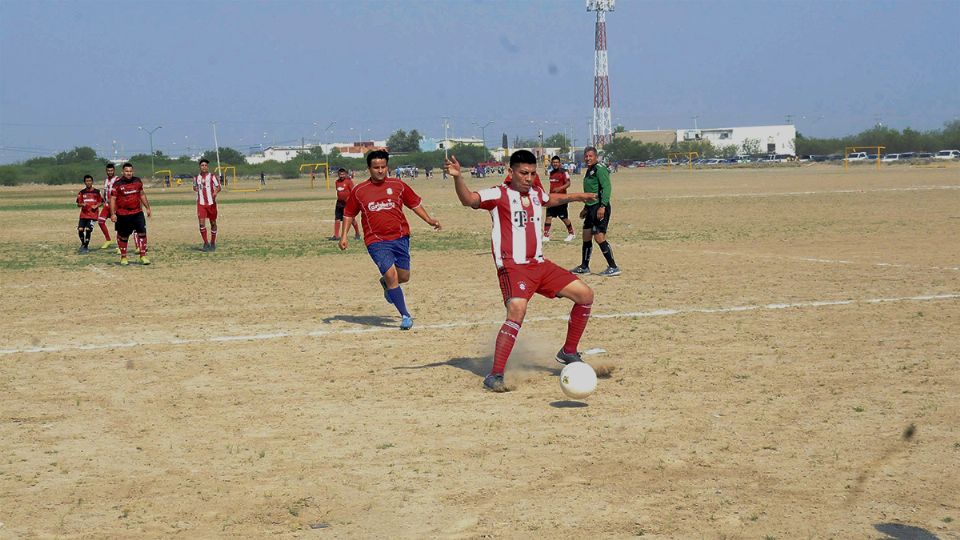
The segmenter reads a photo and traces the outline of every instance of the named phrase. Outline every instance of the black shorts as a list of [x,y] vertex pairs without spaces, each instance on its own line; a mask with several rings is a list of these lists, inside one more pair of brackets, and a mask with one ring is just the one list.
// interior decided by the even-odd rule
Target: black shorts
[[568,219],[568,204],[564,204],[556,206],[546,208],[546,216],[552,218]]
[[[606,205],[597,204],[585,207],[587,212],[584,219],[583,229],[590,229],[594,233],[606,233],[611,216],[611,205]],[[602,220],[597,219],[597,212],[601,206],[605,207],[605,214]]]
[[78,229],[85,229],[89,228],[92,229],[97,220],[96,218],[92,219],[80,218],[78,222]]
[[115,225],[115,231],[118,236],[126,238],[134,231],[140,234],[146,234],[146,225],[144,213],[140,212],[132,215],[118,215]]
[[346,203],[337,202],[335,208],[335,220],[340,221],[344,220],[344,210]]

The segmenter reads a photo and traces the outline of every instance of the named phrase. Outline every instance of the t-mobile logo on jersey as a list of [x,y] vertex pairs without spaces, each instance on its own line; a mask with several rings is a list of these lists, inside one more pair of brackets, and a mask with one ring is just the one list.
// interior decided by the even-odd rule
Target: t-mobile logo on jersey
[[372,202],[368,203],[368,211],[373,212],[386,211],[394,209],[396,205],[395,201],[389,200],[382,201]]

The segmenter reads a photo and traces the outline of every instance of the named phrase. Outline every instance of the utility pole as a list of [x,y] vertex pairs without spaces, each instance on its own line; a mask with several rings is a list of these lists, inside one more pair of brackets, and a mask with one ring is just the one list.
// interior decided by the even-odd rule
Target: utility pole
[[448,149],[449,144],[448,137],[449,117],[442,117],[443,122],[444,136],[444,142],[443,142],[445,154],[445,159],[448,159],[449,155],[449,147]]
[[146,130],[141,126],[137,128],[148,133],[150,144],[151,166],[152,169],[151,178],[155,178],[155,167],[154,158],[155,158],[153,146],[153,133],[162,128],[162,126],[158,126],[151,130]]
[[599,147],[612,141],[613,136],[609,80],[607,45],[605,25],[606,13],[615,9],[615,0],[587,0],[587,11],[596,11],[597,15],[595,30],[595,62],[594,85],[593,145]]
[[494,123],[495,122],[491,120],[482,125],[476,122],[473,122],[473,125],[479,127],[481,130],[483,145],[483,147],[486,151],[485,134],[485,128],[490,126],[490,125]]

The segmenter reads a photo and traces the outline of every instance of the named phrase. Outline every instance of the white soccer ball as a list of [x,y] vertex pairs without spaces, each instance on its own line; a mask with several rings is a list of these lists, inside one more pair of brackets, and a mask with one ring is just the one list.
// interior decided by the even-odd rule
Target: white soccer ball
[[584,362],[575,362],[565,366],[561,372],[560,377],[560,386],[564,394],[571,398],[577,399],[581,399],[586,397],[593,393],[597,385],[597,375],[593,368],[588,364]]

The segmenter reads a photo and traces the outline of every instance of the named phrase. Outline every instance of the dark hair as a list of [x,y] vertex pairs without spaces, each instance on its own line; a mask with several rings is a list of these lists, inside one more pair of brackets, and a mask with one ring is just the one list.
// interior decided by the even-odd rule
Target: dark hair
[[209,161],[207,158],[203,158],[199,160],[198,165],[201,164],[206,163],[209,165],[210,162]]
[[556,155],[554,155],[551,159],[551,161],[556,160],[560,160],[560,157]]
[[338,173],[341,172],[347,172],[346,169],[341,167],[341,168],[338,169]]
[[530,150],[517,150],[511,155],[509,164],[511,168],[519,164],[530,164],[537,165],[537,158]]
[[584,148],[583,153],[585,154],[592,151],[594,154],[598,154],[597,148],[592,146],[588,146]]
[[93,176],[92,176],[88,174],[86,175],[84,175],[83,180],[86,181],[88,179],[93,180]]
[[373,150],[366,155],[366,161],[368,168],[374,159],[385,159],[389,164],[389,153],[385,150]]
[[123,164],[121,168],[126,168],[128,167],[133,168],[133,167],[132,163],[128,162],[127,162]]
[[111,162],[108,162],[105,167],[105,169],[111,169],[111,168],[115,169],[115,164]]

